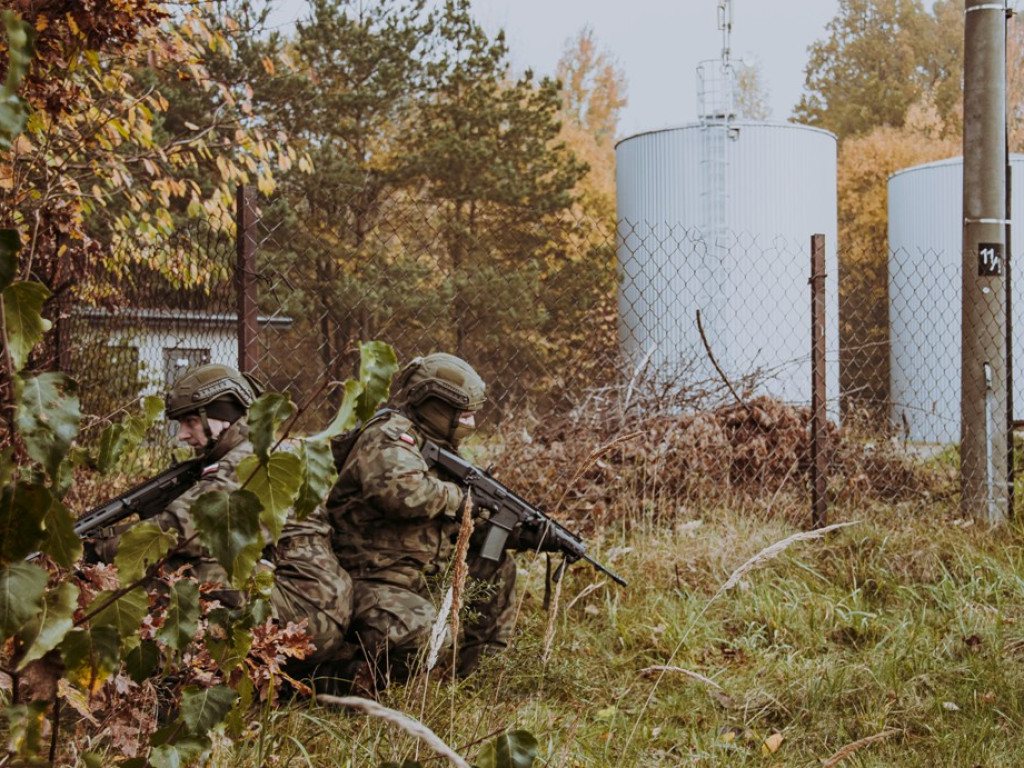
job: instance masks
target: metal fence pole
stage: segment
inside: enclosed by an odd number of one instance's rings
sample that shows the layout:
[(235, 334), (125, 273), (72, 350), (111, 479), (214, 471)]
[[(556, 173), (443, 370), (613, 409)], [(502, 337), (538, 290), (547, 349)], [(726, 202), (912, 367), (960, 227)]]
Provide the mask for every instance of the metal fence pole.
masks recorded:
[(256, 242), (255, 189), (240, 184), (237, 189), (236, 208), (236, 230), (237, 246), (236, 281), (238, 316), (238, 367), (240, 371), (252, 373), (256, 370), (258, 358), (258, 318), (256, 272)]
[(1007, 519), (1009, 494), (1004, 463), (1008, 454), (1006, 343), (1006, 142), (1006, 3), (966, 0), (965, 7), (963, 248), (962, 275), (961, 506), (964, 514), (997, 523)]
[(826, 526), (827, 512), (827, 493), (828, 477), (826, 424), (827, 420), (826, 399), (827, 394), (826, 379), (825, 264), (825, 235), (815, 233), (811, 238), (811, 320), (812, 332), (811, 351), (812, 373), (811, 470), (812, 513), (812, 527), (816, 529)]

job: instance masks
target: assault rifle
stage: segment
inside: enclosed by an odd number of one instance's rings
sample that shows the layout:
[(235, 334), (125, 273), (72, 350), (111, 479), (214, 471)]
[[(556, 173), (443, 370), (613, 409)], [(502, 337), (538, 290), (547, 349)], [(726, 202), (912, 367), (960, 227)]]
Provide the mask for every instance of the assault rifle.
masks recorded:
[[(88, 538), (134, 514), (143, 520), (153, 517), (198, 482), (207, 471), (216, 471), (217, 464), (208, 465), (210, 459), (197, 457), (176, 463), (156, 476), (130, 489), (82, 515), (74, 525), (74, 532), (81, 538)], [(29, 556), (27, 560), (36, 560), (38, 552)]]
[(210, 467), (206, 466), (208, 459), (193, 458), (175, 464), (157, 475), (82, 515), (75, 524), (74, 531), (81, 537), (87, 537), (134, 514), (143, 520), (153, 517), (199, 481), (207, 469), (216, 469), (216, 462)]
[(516, 549), (563, 553), (565, 559), (556, 572), (555, 581), (559, 578), (566, 564), (583, 559), (621, 585), (627, 587), (627, 581), (585, 553), (586, 545), (582, 539), (547, 516), (539, 509), (515, 494), (484, 471), (479, 469), (456, 454), (428, 440), (420, 450), (428, 466), (434, 466), (471, 491), (473, 504), (490, 511), (489, 526), (481, 552), (482, 557), (494, 561), (498, 560), (503, 550), (509, 546)]

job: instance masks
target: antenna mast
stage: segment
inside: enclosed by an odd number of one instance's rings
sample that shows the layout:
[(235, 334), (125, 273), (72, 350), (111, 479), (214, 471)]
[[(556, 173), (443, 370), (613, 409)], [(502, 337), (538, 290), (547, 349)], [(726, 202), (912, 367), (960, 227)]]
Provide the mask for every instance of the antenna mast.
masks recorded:
[(722, 54), (721, 58), (723, 65), (728, 66), (730, 59), (731, 48), (730, 47), (730, 40), (733, 16), (732, 11), (732, 4), (731, 0), (718, 0), (718, 27), (721, 32), (723, 37)]

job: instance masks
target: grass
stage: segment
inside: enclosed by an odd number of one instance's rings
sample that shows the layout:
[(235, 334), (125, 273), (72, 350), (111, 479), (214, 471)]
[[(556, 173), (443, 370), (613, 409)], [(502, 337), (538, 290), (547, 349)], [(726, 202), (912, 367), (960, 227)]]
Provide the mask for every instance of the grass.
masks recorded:
[[(668, 523), (666, 515), (624, 522), (592, 542), (592, 553), (631, 581), (623, 590), (581, 564), (570, 569), (560, 595), (547, 657), (544, 645), (550, 617), (542, 611), (543, 559), (520, 555), (523, 606), (514, 647), (465, 681), (422, 680), (388, 690), (379, 703), (417, 719), (472, 764), (482, 744), (501, 731), (527, 730), (539, 740), (539, 765), (558, 767), (687, 765), (710, 766), (1018, 766), (1024, 763), (1024, 561), (1024, 530), (1015, 524), (992, 530), (958, 521), (947, 507), (881, 505), (831, 510), (831, 521), (857, 521), (816, 540), (795, 540), (768, 560), (757, 556), (800, 531), (784, 515), (723, 506), (683, 509)], [(401, 727), (382, 719), (300, 702), (261, 717), (262, 753), (255, 739), (220, 747), (213, 765), (370, 766), (415, 759), (427, 765), (450, 765)], [(782, 737), (774, 753), (764, 744), (775, 733)]]

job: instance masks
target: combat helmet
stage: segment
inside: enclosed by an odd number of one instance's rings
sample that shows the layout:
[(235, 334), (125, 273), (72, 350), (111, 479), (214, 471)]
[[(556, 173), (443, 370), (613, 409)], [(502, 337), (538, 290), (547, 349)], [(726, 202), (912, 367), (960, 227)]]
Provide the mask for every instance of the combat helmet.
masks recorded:
[(455, 444), (473, 429), (460, 421), (460, 416), (465, 412), (475, 412), (484, 405), (486, 385), (474, 369), (464, 360), (446, 353), (434, 353), (411, 360), (395, 378), (395, 400), (431, 437)]
[(165, 398), (165, 412), (168, 419), (179, 420), (192, 413), (197, 413), (201, 416), (233, 421), (239, 416), (245, 414), (252, 403), (262, 391), (261, 385), (250, 374), (243, 374), (230, 366), (219, 364), (207, 364), (187, 372), (172, 385)]

